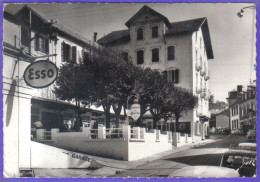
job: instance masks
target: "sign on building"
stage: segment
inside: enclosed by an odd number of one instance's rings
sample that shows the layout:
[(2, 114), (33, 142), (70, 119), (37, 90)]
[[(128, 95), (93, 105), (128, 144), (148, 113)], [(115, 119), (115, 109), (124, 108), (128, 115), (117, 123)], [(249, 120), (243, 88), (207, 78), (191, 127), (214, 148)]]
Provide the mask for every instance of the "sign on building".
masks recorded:
[(136, 121), (140, 116), (140, 105), (138, 104), (133, 104), (130, 109), (130, 115), (133, 119), (134, 120)]
[(47, 60), (40, 60), (30, 64), (26, 69), (24, 73), (24, 79), (27, 85), (32, 87), (35, 88), (43, 88), (48, 86), (52, 84), (56, 79), (58, 75), (58, 69), (55, 64)]

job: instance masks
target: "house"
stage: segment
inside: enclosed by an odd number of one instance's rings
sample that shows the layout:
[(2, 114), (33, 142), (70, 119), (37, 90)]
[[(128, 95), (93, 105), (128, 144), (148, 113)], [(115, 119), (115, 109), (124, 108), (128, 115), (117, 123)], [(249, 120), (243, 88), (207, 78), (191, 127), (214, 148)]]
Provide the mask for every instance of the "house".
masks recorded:
[[(210, 116), (208, 102), (210, 96), (209, 89), (209, 72), (208, 61), (214, 58), (207, 18), (201, 18), (176, 22), (169, 22), (168, 18), (145, 5), (125, 23), (127, 29), (121, 30), (116, 30), (99, 39), (97, 42), (104, 46), (109, 46), (116, 49), (120, 49), (123, 53), (124, 57), (133, 61), (134, 64), (144, 68), (149, 67), (153, 69), (167, 74), (169, 81), (172, 81), (176, 86), (185, 88), (191, 90), (194, 95), (198, 96), (199, 99), (197, 108), (185, 114), (180, 118), (180, 122), (190, 123), (191, 133), (194, 141), (196, 135), (204, 137)], [(171, 131), (172, 125), (170, 120), (166, 124), (162, 121), (157, 124), (159, 128), (167, 128)], [(147, 127), (152, 128), (152, 120), (148, 117), (143, 119), (143, 123), (146, 123)]]

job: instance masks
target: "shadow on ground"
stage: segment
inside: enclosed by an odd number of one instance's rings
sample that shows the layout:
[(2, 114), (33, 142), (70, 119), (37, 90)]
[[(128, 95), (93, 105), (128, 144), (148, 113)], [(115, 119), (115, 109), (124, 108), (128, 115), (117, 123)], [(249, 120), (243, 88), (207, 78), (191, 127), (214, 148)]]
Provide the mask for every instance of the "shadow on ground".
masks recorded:
[(206, 165), (219, 166), (221, 161), (222, 155), (224, 154), (206, 154), (202, 155), (195, 155), (182, 157), (172, 158), (168, 158), (163, 160), (168, 160), (176, 162), (185, 164), (194, 166), (195, 165)]

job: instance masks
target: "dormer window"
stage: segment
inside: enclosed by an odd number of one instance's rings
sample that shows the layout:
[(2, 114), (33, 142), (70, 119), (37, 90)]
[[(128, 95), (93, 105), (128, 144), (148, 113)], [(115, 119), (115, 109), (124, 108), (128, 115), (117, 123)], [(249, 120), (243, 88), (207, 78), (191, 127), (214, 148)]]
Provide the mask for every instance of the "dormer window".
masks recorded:
[(152, 29), (152, 38), (158, 38), (158, 26), (153, 26)]
[(143, 28), (138, 28), (137, 31), (137, 40), (143, 40)]

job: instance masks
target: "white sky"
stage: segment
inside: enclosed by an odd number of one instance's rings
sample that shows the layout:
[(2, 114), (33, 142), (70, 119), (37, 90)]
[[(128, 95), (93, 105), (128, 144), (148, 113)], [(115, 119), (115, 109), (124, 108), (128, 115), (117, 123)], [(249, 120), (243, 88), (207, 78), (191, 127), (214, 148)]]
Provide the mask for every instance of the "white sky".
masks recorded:
[[(211, 75), (209, 82), (210, 91), (214, 94), (215, 100), (225, 101), (229, 91), (235, 89), (237, 84), (245, 85), (249, 84), (250, 79), (255, 79), (254, 73), (252, 72), (255, 61), (256, 54), (255, 41), (256, 37), (255, 22), (255, 9), (245, 9), (243, 18), (236, 17), (241, 8), (253, 5), (246, 3), (188, 3), (145, 3), (150, 7), (168, 18), (170, 22), (179, 21), (203, 17), (207, 17), (208, 21), (214, 55), (214, 59), (209, 61), (209, 68)], [(37, 3), (32, 6), (40, 11), (50, 18), (59, 20), (59, 22), (92, 40), (93, 32), (98, 32), (98, 39), (112, 31), (119, 30), (128, 28), (124, 24), (145, 4), (141, 3), (110, 3), (106, 4), (102, 3), (55, 3), (49, 4)]]

